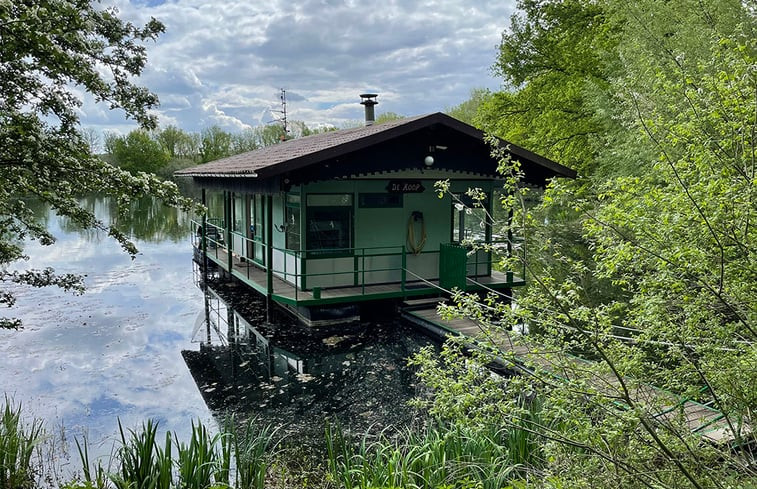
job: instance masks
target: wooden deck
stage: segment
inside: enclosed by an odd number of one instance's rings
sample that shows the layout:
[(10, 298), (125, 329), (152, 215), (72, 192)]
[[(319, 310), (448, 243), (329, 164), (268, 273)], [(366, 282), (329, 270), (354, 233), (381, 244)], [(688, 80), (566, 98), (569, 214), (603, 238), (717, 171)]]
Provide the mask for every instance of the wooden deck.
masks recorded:
[[(506, 368), (525, 371), (538, 367), (550, 372), (554, 377), (565, 379), (570, 376), (570, 370), (556, 371), (553, 362), (549, 359), (555, 354), (545, 355), (544, 349), (526, 341), (520, 334), (517, 341), (513, 341), (513, 335), (501, 330), (496, 333), (494, 337), (477, 322), (466, 318), (444, 319), (439, 316), (434, 305), (429, 303), (408, 301), (402, 314), (404, 318), (415, 324), (444, 332), (449, 335), (461, 335), (475, 341), (487, 334), (487, 339), (492, 340), (500, 351), (514, 355), (514, 362), (502, 359), (499, 362)], [(691, 400), (681, 399), (667, 391), (629, 379), (625, 379), (632, 398), (646, 405), (652, 404), (661, 406), (660, 412), (653, 417), (660, 420), (670, 420), (682, 416), (685, 422), (691, 430), (709, 441), (719, 444), (733, 442), (734, 437), (723, 414), (719, 411), (708, 406)], [(620, 407), (626, 406), (622, 401), (620, 381), (610, 374), (595, 378), (594, 387), (600, 394), (618, 399)], [(561, 361), (578, 366), (589, 362), (580, 358), (561, 353)]]
[[(320, 288), (317, 293), (313, 289), (303, 290), (274, 274), (271, 296), (275, 301), (288, 305), (309, 306), (359, 302), (363, 301), (436, 295), (442, 293), (438, 280), (413, 280), (410, 274), (404, 285), (399, 282), (390, 283), (327, 288)], [(264, 295), (268, 295), (267, 284), (267, 272), (264, 267), (251, 261), (241, 260), (237, 255), (232, 255), (232, 275)], [(517, 286), (524, 284), (523, 278), (514, 277), (509, 280), (504, 272), (492, 271), (491, 276), (477, 277), (469, 282), (468, 291)], [(215, 263), (228, 272), (228, 254), (224, 248), (208, 249), (208, 259)]]

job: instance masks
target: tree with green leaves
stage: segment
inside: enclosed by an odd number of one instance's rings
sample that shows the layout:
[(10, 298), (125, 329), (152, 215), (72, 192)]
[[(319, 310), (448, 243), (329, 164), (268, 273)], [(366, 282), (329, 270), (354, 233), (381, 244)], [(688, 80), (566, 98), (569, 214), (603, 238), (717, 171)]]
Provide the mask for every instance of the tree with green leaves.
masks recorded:
[[(77, 86), (90, 94), (94, 99), (125, 111), (125, 115), (149, 131), (156, 126), (155, 116), (149, 112), (159, 103), (155, 95), (133, 81), (143, 70), (146, 60), (144, 43), (155, 39), (165, 28), (155, 19), (140, 27), (118, 19), (114, 8), (102, 8), (96, 3), (85, 0), (10, 1), (2, 0), (0, 4), (0, 284), (0, 303), (11, 307), (15, 300), (13, 289), (22, 285), (39, 286), (56, 285), (71, 291), (83, 291), (82, 277), (72, 275), (57, 275), (50, 269), (19, 272), (8, 267), (15, 261), (24, 259), (23, 241), (33, 239), (50, 246), (56, 240), (44, 227), (38, 224), (24, 198), (31, 197), (47, 203), (59, 214), (86, 228), (102, 229), (119, 242), (129, 254), (136, 255), (136, 247), (121, 230), (98, 221), (92, 213), (77, 203), (77, 195), (90, 192), (104, 192), (126, 205), (135, 196), (153, 194), (171, 205), (191, 206), (190, 202), (180, 196), (176, 186), (144, 173), (133, 174), (108, 164), (92, 154), (86, 132), (81, 129), (77, 109), (82, 103), (71, 87)], [(19, 320), (1, 319), (0, 327), (19, 327)]]
[(478, 120), (479, 110), (483, 104), (489, 100), (493, 95), (490, 90), (483, 88), (477, 88), (471, 90), (469, 98), (458, 105), (446, 108), (444, 112), (448, 115), (466, 123), (478, 127)]
[(594, 109), (591, 98), (593, 93), (606, 91), (609, 82), (607, 66), (616, 62), (617, 26), (608, 20), (604, 3), (587, 0), (548, 1), (542, 0), (523, 0), (518, 4), (521, 12), (514, 15), (509, 30), (502, 37), (494, 72), (503, 78), (509, 90), (498, 92), (487, 98), (478, 114), (477, 122), (485, 131), (522, 146), (573, 168), (583, 174), (591, 173), (608, 119)]
[(173, 125), (169, 125), (156, 131), (155, 138), (164, 151), (168, 153), (171, 159), (194, 159), (198, 157), (200, 150), (200, 136), (196, 133), (189, 133)]
[(170, 153), (164, 149), (159, 141), (152, 137), (150, 133), (142, 129), (131, 130), (126, 136), (120, 136), (113, 134), (106, 134), (105, 141), (106, 152), (111, 158), (111, 162), (123, 169), (132, 173), (141, 172), (156, 173), (168, 163), (171, 157)]
[[(564, 100), (577, 116), (575, 128), (551, 110), (491, 112), (487, 114), (494, 126), (529, 140), (538, 135), (570, 161), (582, 155), (582, 182), (556, 182), (546, 190), (539, 214), (510, 198), (526, 235), (545, 227), (545, 217), (568, 211), (573, 215), (562, 223), (581, 240), (582, 255), (570, 251), (576, 244), (560, 236), (544, 234), (542, 255), (565, 265), (559, 270), (527, 262), (529, 287), (516, 295), (517, 308), (493, 294), (487, 301), (460, 293), (458, 309), (446, 312), (474, 317), (486, 325), (474, 357), (465, 359), (459, 346), (449, 345), (440, 359), (427, 352), (418, 359), (423, 379), (436, 390), (431, 412), (463, 423), (498, 422), (506, 426), (522, 426), (530, 408), (539, 410), (538, 421), (527, 426), (542, 448), (543, 460), (532, 467), (539, 487), (688, 488), (757, 487), (755, 455), (757, 414), (757, 233), (755, 229), (757, 180), (757, 76), (756, 9), (738, 0), (657, 0), (580, 2), (543, 0), (520, 2), (527, 16), (515, 17), (512, 33), (504, 36), (503, 53), (519, 48), (521, 59), (507, 58), (525, 71), (518, 90), (501, 96), (509, 101), (528, 96), (536, 104)], [(495, 380), (481, 365), (498, 358), (521, 371), (519, 376)], [(543, 76), (558, 79), (578, 71), (584, 83), (546, 84)], [(518, 270), (523, 264), (505, 262), (502, 267)], [(520, 346), (518, 358), (509, 346), (511, 340)], [(504, 160), (503, 167), (517, 170), (517, 163)], [(592, 126), (591, 137), (582, 130), (585, 123)], [(586, 137), (582, 146), (566, 142)], [(523, 38), (511, 45), (510, 35)], [(520, 325), (507, 331), (502, 325)]]

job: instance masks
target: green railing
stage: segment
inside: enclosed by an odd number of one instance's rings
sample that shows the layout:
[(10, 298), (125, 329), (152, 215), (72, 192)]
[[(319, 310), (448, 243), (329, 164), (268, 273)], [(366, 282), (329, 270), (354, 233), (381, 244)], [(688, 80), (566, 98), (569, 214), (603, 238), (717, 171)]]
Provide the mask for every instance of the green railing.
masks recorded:
[[(308, 250), (299, 251), (278, 247), (271, 247), (272, 264), (271, 269), (272, 275), (284, 282), (273, 280), (269, 291), (267, 275), (269, 265), (266, 261), (268, 254), (268, 245), (259, 238), (251, 239), (238, 232), (229, 232), (218, 224), (206, 222), (207, 235), (203, 236), (199, 233), (193, 239), (193, 245), (201, 248), (203, 241), (206, 245), (205, 253), (226, 269), (254, 284), (271, 294), (276, 292), (293, 294), (296, 302), (305, 290), (310, 298), (319, 299), (321, 290), (330, 287), (358, 287), (361, 295), (366, 295), (368, 287), (398, 282), (403, 294), (408, 290), (408, 285), (412, 286), (426, 281), (429, 289), (437, 286), (435, 282), (440, 278), (440, 250), (424, 251), (416, 255), (407, 251), (405, 246), (387, 246)], [(491, 259), (495, 254), (474, 251), (466, 257), (466, 276), (487, 276), (491, 271)], [(342, 270), (317, 271), (307, 270), (322, 260), (332, 260), (344, 266)], [(414, 256), (425, 257), (424, 263), (413, 266)], [(260, 251), (261, 256), (247, 257), (251, 249)], [(204, 229), (199, 224), (193, 223), (198, 232)], [(505, 243), (490, 243), (499, 246)], [(436, 259), (427, 258), (436, 254)], [(228, 236), (232, 243), (226, 243)]]
[[(404, 246), (384, 246), (380, 247), (363, 247), (299, 251), (273, 247), (274, 257), (278, 256), (283, 258), (281, 264), (272, 268), (272, 273), (279, 278), (283, 278), (287, 285), (274, 283), (270, 293), (276, 293), (276, 288), (289, 290), (293, 289), (295, 301), (299, 300), (304, 290), (314, 299), (320, 299), (320, 290), (331, 287), (348, 287), (359, 288), (359, 295), (366, 295), (368, 287), (389, 283), (399, 283), (403, 294), (407, 289), (409, 284), (420, 282), (425, 278), (414, 277), (412, 273), (408, 274), (408, 257), (417, 256), (407, 251)], [(320, 272), (307, 271), (308, 266), (322, 260), (339, 260), (345, 262), (352, 261), (351, 265), (343, 270)], [(370, 261), (381, 258), (396, 259), (397, 265), (391, 266), (381, 264), (369, 266)], [(337, 285), (313, 285), (320, 278), (328, 278), (336, 281)], [(399, 278), (376, 279), (370, 280), (370, 275), (384, 274), (388, 277), (395, 276)], [(428, 251), (417, 254), (422, 256), (439, 255), (439, 251)], [(289, 257), (294, 263), (294, 270), (289, 264)], [(425, 280), (434, 280), (434, 277), (426, 277)], [(338, 280), (347, 276), (347, 280)]]

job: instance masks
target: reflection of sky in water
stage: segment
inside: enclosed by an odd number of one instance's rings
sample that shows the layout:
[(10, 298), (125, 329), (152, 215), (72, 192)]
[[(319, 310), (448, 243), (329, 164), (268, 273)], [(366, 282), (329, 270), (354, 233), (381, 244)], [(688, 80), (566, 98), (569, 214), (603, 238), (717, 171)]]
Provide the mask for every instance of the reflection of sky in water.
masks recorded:
[[(290, 423), (289, 433), (301, 430), (322, 434), (323, 418), (333, 414), (356, 428), (391, 423), (409, 415), (404, 403), (413, 393), (414, 377), (404, 365), (406, 356), (426, 342), (393, 325), (370, 325), (366, 331), (335, 338), (298, 336), (285, 324), (276, 324), (266, 352), (252, 348), (207, 350), (203, 356), (191, 339), (199, 315), (204, 316), (204, 295), (195, 284), (189, 239), (138, 239), (139, 254), (133, 262), (114, 241), (97, 232), (75, 233), (51, 215), (47, 225), (59, 241), (49, 248), (32, 241), (25, 249), (31, 261), (18, 264), (17, 268), (53, 266), (58, 273), (86, 273), (87, 293), (78, 297), (54, 288), (18, 288), (16, 307), (0, 311), (4, 316), (22, 318), (25, 328), (20, 331), (0, 331), (0, 380), (3, 390), (25, 406), (26, 413), (45, 419), (50, 430), (62, 424), (68, 436), (86, 434), (92, 443), (92, 454), (108, 454), (116, 434), (118, 416), (125, 427), (134, 427), (149, 418), (159, 420), (162, 428), (174, 431), (183, 441), (189, 436), (191, 419), (212, 420), (204, 395), (216, 414), (228, 410), (278, 423)], [(249, 300), (242, 287), (230, 288), (233, 302), (253, 324), (261, 318), (261, 302)], [(198, 341), (206, 336), (200, 331)]]
[(20, 331), (0, 331), (0, 379), (4, 391), (24, 405), (26, 414), (44, 418), (50, 430), (62, 424), (70, 436), (86, 433), (96, 448), (105, 439), (102, 450), (107, 453), (117, 428), (117, 416), (126, 427), (136, 426), (148, 417), (159, 420), (163, 429), (177, 431), (180, 436), (189, 434), (189, 419), (210, 420), (210, 414), (181, 356), (181, 349), (192, 348), (190, 341), (192, 325), (203, 307), (202, 292), (193, 284), (190, 240), (158, 243), (136, 241), (141, 253), (132, 261), (113, 240), (99, 233), (65, 232), (59, 219), (51, 216), (47, 224), (58, 240), (54, 246), (44, 247), (35, 242), (29, 243), (25, 251), (31, 260), (17, 265), (19, 269), (53, 267), (59, 273), (86, 273), (87, 292), (79, 297), (53, 288), (17, 288), (17, 303), (13, 308), (0, 311), (5, 317), (18, 317), (24, 321), (24, 329)]

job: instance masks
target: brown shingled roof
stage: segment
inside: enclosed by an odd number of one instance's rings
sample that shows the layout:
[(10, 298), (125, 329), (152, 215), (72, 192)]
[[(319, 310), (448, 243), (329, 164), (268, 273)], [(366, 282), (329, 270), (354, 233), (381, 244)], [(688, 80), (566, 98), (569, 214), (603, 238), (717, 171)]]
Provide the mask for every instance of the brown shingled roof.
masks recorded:
[[(196, 177), (233, 177), (238, 178), (251, 177), (268, 178), (333, 158), (386, 141), (435, 124), (441, 124), (483, 141), (484, 134), (477, 129), (442, 113), (427, 114), (374, 125), (323, 133), (291, 140), (177, 171), (174, 175)], [(574, 171), (545, 158), (510, 144), (510, 152), (519, 157), (524, 158), (547, 168), (562, 176), (575, 177)]]

